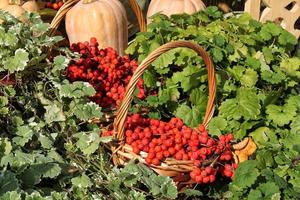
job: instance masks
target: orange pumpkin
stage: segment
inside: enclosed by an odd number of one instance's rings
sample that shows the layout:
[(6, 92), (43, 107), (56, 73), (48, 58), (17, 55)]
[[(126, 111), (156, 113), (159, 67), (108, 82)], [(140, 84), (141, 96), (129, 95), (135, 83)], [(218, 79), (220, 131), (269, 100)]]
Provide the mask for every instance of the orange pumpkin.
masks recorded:
[(147, 14), (148, 23), (150, 22), (149, 17), (157, 13), (160, 13), (169, 16), (173, 14), (183, 14), (181, 13), (191, 14), (199, 11), (205, 9), (205, 4), (200, 0), (152, 0), (150, 3)]
[(79, 42), (89, 41), (91, 37), (95, 37), (99, 43), (100, 48), (111, 47), (117, 50), (120, 55), (124, 55), (124, 51), (127, 47), (128, 43), (128, 25), (125, 8), (123, 6), (118, 0), (81, 0), (73, 7), (67, 12), (66, 17), (65, 23), (67, 35), (69, 40), (71, 44)]

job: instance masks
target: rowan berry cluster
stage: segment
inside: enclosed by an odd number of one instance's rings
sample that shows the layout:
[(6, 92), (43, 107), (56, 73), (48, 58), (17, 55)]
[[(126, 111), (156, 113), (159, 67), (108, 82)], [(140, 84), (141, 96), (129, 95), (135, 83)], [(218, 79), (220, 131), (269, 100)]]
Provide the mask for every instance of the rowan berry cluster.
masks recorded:
[[(126, 143), (133, 147), (132, 148), (134, 153), (139, 155), (141, 151), (148, 153), (145, 159), (147, 164), (160, 165), (165, 159), (172, 158), (178, 160), (192, 160), (194, 164), (194, 169), (190, 174), (191, 178), (198, 183), (211, 183), (215, 181), (217, 173), (230, 178), (234, 177), (234, 171), (237, 166), (234, 162), (232, 152), (232, 147), (230, 142), (234, 139), (232, 134), (222, 135), (217, 139), (210, 137), (204, 126), (200, 125), (197, 129), (193, 129), (186, 126), (184, 124), (179, 118), (173, 118), (168, 122), (166, 122), (154, 119), (144, 118), (140, 114), (135, 114), (128, 117), (125, 126), (125, 137)], [(105, 135), (110, 135), (112, 132), (106, 132)]]
[[(98, 49), (98, 43), (96, 38), (91, 38), (90, 43), (88, 42), (73, 44), (71, 45), (70, 49), (74, 52), (81, 54), (80, 59), (76, 61), (72, 61), (69, 66), (67, 72), (67, 76), (70, 81), (85, 81), (90, 83), (94, 87), (97, 92), (95, 96), (91, 98), (91, 100), (103, 107), (118, 107), (125, 94), (125, 89), (138, 65), (136, 61), (131, 59), (126, 55), (122, 57), (117, 55), (117, 53), (113, 48)], [(141, 99), (145, 98), (145, 91), (143, 87), (143, 81), (144, 80), (140, 79), (137, 86), (139, 90), (137, 97)]]

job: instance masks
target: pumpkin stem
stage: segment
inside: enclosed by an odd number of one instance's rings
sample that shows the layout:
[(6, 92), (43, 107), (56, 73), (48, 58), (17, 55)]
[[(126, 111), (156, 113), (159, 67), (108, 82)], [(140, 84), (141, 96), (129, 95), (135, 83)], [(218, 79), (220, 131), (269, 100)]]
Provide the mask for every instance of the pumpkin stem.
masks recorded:
[(91, 3), (96, 1), (98, 0), (83, 0), (83, 3), (86, 4)]
[(21, 5), (22, 4), (22, 0), (9, 0), (9, 4), (12, 5)]

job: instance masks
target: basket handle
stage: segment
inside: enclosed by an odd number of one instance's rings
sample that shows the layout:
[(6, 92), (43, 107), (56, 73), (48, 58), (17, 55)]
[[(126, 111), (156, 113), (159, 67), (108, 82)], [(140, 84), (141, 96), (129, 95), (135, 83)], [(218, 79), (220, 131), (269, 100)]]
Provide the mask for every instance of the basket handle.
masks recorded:
[[(49, 35), (52, 36), (53, 36), (56, 30), (58, 29), (59, 25), (64, 18), (68, 11), (76, 4), (81, 0), (68, 0), (58, 11), (54, 18), (53, 19), (50, 25), (50, 30)], [(144, 32), (146, 29), (146, 21), (142, 11), (139, 5), (136, 0), (128, 0), (131, 7), (134, 13), (137, 18), (139, 26), (141, 32)]]
[(189, 41), (174, 41), (163, 45), (158, 48), (148, 55), (138, 67), (132, 76), (130, 81), (126, 88), (126, 92), (123, 99), (119, 109), (118, 109), (116, 117), (113, 125), (114, 127), (113, 136), (120, 141), (122, 141), (124, 134), (124, 127), (129, 108), (131, 104), (133, 97), (134, 92), (139, 79), (150, 64), (154, 61), (162, 54), (172, 49), (180, 47), (186, 47), (191, 49), (195, 51), (198, 55), (202, 57), (207, 69), (208, 75), (208, 91), (209, 89), (208, 102), (206, 107), (206, 111), (203, 123), (206, 127), (212, 117), (214, 110), (214, 102), (216, 94), (216, 81), (214, 67), (213, 63), (210, 57), (206, 51), (200, 46)]

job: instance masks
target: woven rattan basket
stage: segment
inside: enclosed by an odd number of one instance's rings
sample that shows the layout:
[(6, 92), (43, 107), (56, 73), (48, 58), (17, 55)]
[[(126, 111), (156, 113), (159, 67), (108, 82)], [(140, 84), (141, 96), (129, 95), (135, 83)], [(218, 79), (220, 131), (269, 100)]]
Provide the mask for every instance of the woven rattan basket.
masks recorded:
[[(127, 87), (125, 95), (115, 118), (113, 126), (113, 132), (114, 142), (112, 142), (110, 146), (113, 154), (113, 161), (115, 165), (122, 165), (126, 164), (129, 160), (133, 159), (137, 159), (141, 162), (146, 164), (145, 159), (147, 154), (142, 152), (141, 155), (134, 154), (130, 145), (125, 144), (124, 139), (124, 127), (127, 116), (133, 97), (134, 92), (139, 79), (141, 78), (144, 72), (151, 63), (162, 54), (172, 49), (180, 47), (185, 47), (194, 50), (198, 55), (202, 57), (207, 69), (208, 75), (208, 103), (207, 103), (205, 116), (202, 124), (206, 126), (212, 117), (214, 110), (214, 103), (216, 92), (216, 84), (215, 73), (213, 63), (207, 52), (202, 48), (200, 46), (188, 41), (178, 41), (174, 42), (171, 42), (161, 46), (150, 54), (139, 66), (133, 75)], [(193, 170), (193, 161), (181, 161), (173, 159), (166, 159), (161, 165), (157, 166), (153, 165), (149, 165), (150, 169), (151, 168), (159, 174), (169, 176), (175, 178), (183, 175)]]

